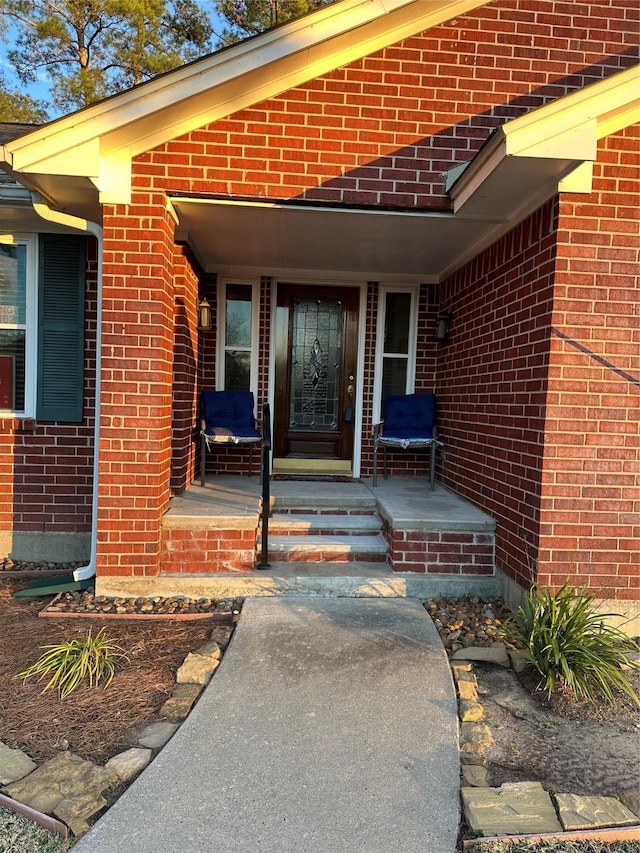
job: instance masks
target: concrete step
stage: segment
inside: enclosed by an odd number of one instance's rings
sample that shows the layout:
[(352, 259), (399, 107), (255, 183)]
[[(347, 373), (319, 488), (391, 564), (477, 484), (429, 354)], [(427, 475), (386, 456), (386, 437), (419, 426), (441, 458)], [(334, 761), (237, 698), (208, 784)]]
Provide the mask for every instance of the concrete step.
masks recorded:
[(282, 536), (303, 535), (358, 536), (378, 533), (381, 529), (381, 523), (378, 517), (370, 514), (330, 513), (274, 513), (269, 520), (269, 530), (270, 534)]
[(109, 578), (106, 594), (116, 596), (129, 596), (157, 594), (162, 596), (181, 595), (192, 598), (204, 597), (223, 598), (263, 596), (319, 596), (335, 598), (346, 597), (412, 597), (425, 599), (439, 595), (449, 596), (472, 595), (489, 597), (501, 594), (500, 578), (492, 576), (470, 575), (439, 575), (411, 572), (394, 572), (386, 564), (379, 562), (279, 562), (274, 555), (268, 570), (245, 572), (222, 572), (210, 575), (176, 574), (165, 573), (152, 578)]
[[(287, 484), (290, 488), (284, 493), (276, 493), (277, 483), (273, 484), (271, 499), (272, 510), (276, 512), (306, 513), (327, 512), (370, 513), (375, 514), (377, 509), (377, 498), (360, 483), (349, 483), (343, 484), (335, 483), (321, 484), (324, 488), (317, 488), (317, 484), (309, 482), (295, 482)], [(327, 487), (332, 487), (330, 491)]]
[[(268, 547), (270, 557), (284, 562), (349, 562), (353, 561), (376, 562), (387, 562), (387, 544), (381, 534), (374, 535), (366, 534), (356, 536), (346, 535), (294, 535), (269, 535)], [(258, 557), (260, 554), (260, 542), (258, 542)]]

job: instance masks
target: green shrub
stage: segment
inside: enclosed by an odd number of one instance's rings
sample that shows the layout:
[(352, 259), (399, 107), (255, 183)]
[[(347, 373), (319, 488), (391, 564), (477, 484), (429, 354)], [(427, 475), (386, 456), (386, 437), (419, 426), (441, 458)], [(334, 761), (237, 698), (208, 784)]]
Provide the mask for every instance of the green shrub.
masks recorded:
[(555, 593), (536, 585), (526, 595), (523, 603), (505, 624), (501, 632), (504, 639), (519, 648), (522, 654), (541, 674), (544, 688), (549, 696), (560, 687), (567, 687), (577, 699), (594, 700), (599, 691), (610, 701), (614, 700), (613, 687), (617, 687), (628, 695), (640, 706), (640, 701), (621, 668), (623, 664), (637, 669), (639, 664), (630, 657), (631, 652), (638, 651), (638, 646), (620, 630), (604, 623), (604, 618), (618, 614), (603, 613), (597, 609), (596, 596), (588, 593), (586, 586), (579, 589), (573, 588), (568, 581)]
[(47, 650), (35, 663), (15, 676), (24, 678), (39, 677), (39, 681), (51, 676), (42, 692), (55, 687), (58, 691), (60, 698), (64, 698), (83, 683), (88, 682), (89, 687), (93, 687), (104, 681), (105, 689), (111, 682), (115, 674), (116, 662), (127, 658), (122, 649), (106, 636), (105, 629), (103, 628), (93, 637), (90, 629), (87, 635), (58, 644), (42, 647)]

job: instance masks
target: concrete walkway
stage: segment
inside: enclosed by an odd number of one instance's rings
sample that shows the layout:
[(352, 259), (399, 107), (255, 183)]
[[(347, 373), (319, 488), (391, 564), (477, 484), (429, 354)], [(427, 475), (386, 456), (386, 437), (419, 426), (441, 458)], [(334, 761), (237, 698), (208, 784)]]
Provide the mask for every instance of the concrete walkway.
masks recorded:
[(436, 629), (420, 603), (405, 599), (365, 599), (264, 598), (247, 600), (239, 626), (221, 665), (194, 710), (149, 767), (73, 849), (81, 853), (304, 853), (454, 853), (459, 815), (459, 774), (457, 708), (449, 667)]

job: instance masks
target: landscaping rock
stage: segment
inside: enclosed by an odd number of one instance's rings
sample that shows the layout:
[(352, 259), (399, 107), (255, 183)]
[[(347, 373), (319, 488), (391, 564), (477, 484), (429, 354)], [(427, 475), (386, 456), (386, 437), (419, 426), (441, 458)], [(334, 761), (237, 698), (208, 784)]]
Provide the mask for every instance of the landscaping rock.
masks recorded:
[(0, 785), (5, 785), (20, 780), (35, 770), (37, 766), (26, 753), (18, 749), (13, 749), (0, 741)]
[(138, 742), (141, 746), (153, 749), (159, 749), (167, 743), (179, 727), (178, 724), (162, 721), (148, 724), (138, 737)]
[(182, 664), (178, 669), (176, 679), (177, 683), (188, 683), (206, 685), (210, 680), (215, 670), (219, 665), (221, 652), (219, 647), (216, 642), (211, 642), (202, 647), (204, 649), (211, 649), (210, 653), (202, 654), (200, 652), (194, 653), (189, 653)]
[(476, 701), (465, 699), (460, 699), (459, 704), (459, 717), (462, 722), (477, 722), (483, 720), (485, 715), (482, 705)]
[(561, 822), (565, 830), (571, 830), (594, 829), (615, 826), (625, 826), (638, 824), (638, 817), (632, 812), (615, 797), (587, 796), (560, 793), (555, 797)]
[(474, 679), (473, 681), (469, 680), (461, 680), (457, 682), (457, 687), (459, 699), (473, 702), (477, 702), (478, 699), (477, 684)]
[(461, 747), (461, 751), (477, 754), (481, 754), (484, 748), (492, 744), (493, 738), (490, 729), (485, 725), (481, 723), (471, 722), (462, 722), (460, 727), (462, 740)]
[(26, 777), (6, 787), (4, 792), (20, 802), (46, 814), (54, 814), (66, 823), (77, 836), (87, 830), (86, 820), (106, 806), (106, 801), (102, 796), (102, 792), (117, 780), (107, 769), (94, 764), (70, 752), (63, 752), (46, 762)]
[(622, 803), (632, 812), (638, 817), (638, 823), (640, 823), (640, 787), (637, 787), (635, 790), (626, 792), (620, 796)]
[(152, 749), (132, 748), (115, 756), (105, 764), (105, 769), (123, 781), (129, 781), (146, 767), (150, 761), (152, 756)]
[(485, 836), (534, 833), (557, 832), (562, 830), (549, 794), (536, 782), (524, 782), (520, 783), (507, 783), (498, 788), (462, 787), (462, 797), (465, 817), (472, 832)]
[(175, 686), (172, 696), (163, 705), (160, 710), (160, 715), (170, 720), (177, 721), (185, 719), (199, 696), (203, 688), (202, 684), (182, 683)]
[(471, 764), (465, 764), (462, 768), (462, 781), (463, 787), (487, 787), (487, 768), (481, 765)]
[(488, 647), (472, 647), (460, 649), (454, 652), (452, 656), (452, 660), (458, 660), (479, 661), (497, 664), (507, 667), (510, 667), (510, 661), (505, 644), (496, 642)]

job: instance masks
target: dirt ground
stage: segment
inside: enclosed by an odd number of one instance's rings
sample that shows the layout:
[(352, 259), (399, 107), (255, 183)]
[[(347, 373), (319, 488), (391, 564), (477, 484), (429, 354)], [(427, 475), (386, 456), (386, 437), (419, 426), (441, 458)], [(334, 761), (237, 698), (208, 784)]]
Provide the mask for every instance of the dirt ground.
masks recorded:
[[(548, 701), (544, 692), (535, 692), (537, 680), (532, 674), (524, 678), (524, 685), (512, 669), (484, 664), (474, 666), (488, 724), (494, 737), (494, 744), (484, 753), (489, 762), (488, 784), (499, 787), (503, 782), (538, 781), (547, 789), (589, 795), (621, 795), (638, 789), (640, 782), (640, 709), (621, 693), (613, 707), (600, 700), (596, 705), (575, 702), (563, 697), (553, 703)], [(629, 674), (636, 691), (640, 694), (640, 671)]]

